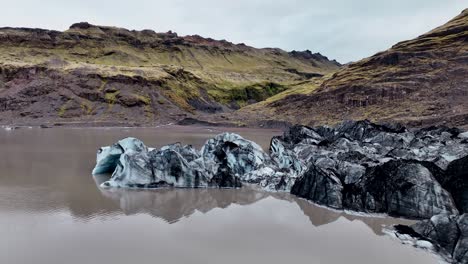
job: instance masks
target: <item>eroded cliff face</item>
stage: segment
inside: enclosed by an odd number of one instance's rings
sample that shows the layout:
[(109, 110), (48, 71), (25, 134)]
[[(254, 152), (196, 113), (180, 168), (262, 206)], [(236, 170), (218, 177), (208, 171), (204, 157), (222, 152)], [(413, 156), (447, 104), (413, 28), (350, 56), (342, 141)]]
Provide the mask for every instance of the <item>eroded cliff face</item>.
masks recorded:
[(347, 65), (333, 75), (323, 77), (320, 82), (313, 82), (280, 94), (268, 102), (247, 107), (240, 112), (246, 116), (255, 112), (264, 119), (268, 118), (311, 125), (322, 124), (336, 124), (342, 120), (355, 119), (369, 119), (375, 121), (398, 121), (414, 126), (445, 124), (460, 126), (468, 125), (468, 62), (468, 9), (444, 25), (415, 39), (398, 43), (389, 49), (355, 63)]
[(159, 33), (150, 30), (134, 31), (120, 28), (97, 26), (86, 23), (77, 23), (64, 32), (39, 29), (15, 28), (0, 28), (0, 123), (84, 122), (97, 123), (109, 122), (131, 124), (150, 124), (174, 122), (184, 118), (223, 112), (230, 112), (243, 106), (264, 100), (269, 97), (290, 88), (293, 84), (335, 71), (340, 65), (319, 54), (314, 54), (309, 51), (289, 53), (279, 49), (258, 49), (244, 45), (195, 36), (182, 37), (173, 32)]

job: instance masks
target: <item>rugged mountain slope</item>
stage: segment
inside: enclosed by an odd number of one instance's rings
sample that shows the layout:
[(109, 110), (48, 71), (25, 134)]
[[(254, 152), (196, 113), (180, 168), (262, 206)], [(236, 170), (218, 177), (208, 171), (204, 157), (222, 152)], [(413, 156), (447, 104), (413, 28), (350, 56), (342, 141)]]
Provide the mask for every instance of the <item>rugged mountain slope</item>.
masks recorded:
[(240, 111), (239, 115), (244, 117), (252, 114), (263, 119), (272, 118), (296, 123), (311, 124), (333, 124), (345, 119), (368, 119), (376, 121), (397, 121), (417, 126), (433, 124), (468, 125), (468, 9), (446, 24), (415, 39), (398, 43), (388, 50), (344, 67), (340, 71), (313, 82), (306, 82), (298, 87), (279, 94), (262, 103), (250, 106)]
[(187, 116), (197, 116), (209, 113), (227, 111), (260, 101), (287, 89), (296, 83), (315, 78), (337, 70), (340, 64), (319, 54), (314, 54), (309, 51), (289, 53), (279, 49), (257, 49), (244, 45), (194, 36), (181, 37), (172, 32), (158, 33), (150, 30), (132, 31), (120, 28), (96, 26), (85, 23), (71, 25), (69, 30), (62, 32), (38, 29), (16, 28), (0, 28), (0, 123), (87, 122), (116, 122), (146, 124), (164, 123), (179, 120)]

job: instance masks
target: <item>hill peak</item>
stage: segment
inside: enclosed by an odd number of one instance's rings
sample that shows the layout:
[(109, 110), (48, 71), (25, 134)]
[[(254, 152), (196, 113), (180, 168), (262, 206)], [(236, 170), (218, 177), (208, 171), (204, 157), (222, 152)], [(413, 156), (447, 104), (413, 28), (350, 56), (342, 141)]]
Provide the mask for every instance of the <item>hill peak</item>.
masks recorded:
[[(180, 36), (174, 32), (158, 33), (152, 30), (129, 30), (124, 28), (94, 25), (87, 22), (80, 22), (72, 25), (64, 32), (39, 29), (15, 28), (0, 28), (0, 120), (26, 119), (33, 120), (61, 120), (65, 121), (102, 120), (125, 122), (132, 119), (139, 123), (157, 123), (178, 121), (181, 117), (233, 110), (265, 99), (298, 83), (336, 71), (339, 66), (325, 57), (308, 51), (294, 55), (280, 49), (259, 49), (241, 44), (234, 44), (226, 40), (217, 40), (196, 35)], [(5, 101), (10, 103), (2, 108)]]
[[(416, 38), (398, 43), (388, 49), (363, 60), (349, 64), (333, 74), (311, 83), (306, 88), (299, 87), (292, 91), (287, 91), (273, 98), (263, 112), (268, 117), (311, 125), (322, 124), (333, 124), (345, 119), (371, 119), (375, 121), (396, 121), (415, 126), (441, 124), (461, 126), (468, 126), (468, 84), (466, 78), (468, 74), (468, 44), (468, 8), (446, 23)], [(257, 104), (246, 110), (253, 109), (258, 117), (259, 110), (266, 104)], [(300, 53), (296, 52), (295, 56), (313, 56), (309, 51)]]

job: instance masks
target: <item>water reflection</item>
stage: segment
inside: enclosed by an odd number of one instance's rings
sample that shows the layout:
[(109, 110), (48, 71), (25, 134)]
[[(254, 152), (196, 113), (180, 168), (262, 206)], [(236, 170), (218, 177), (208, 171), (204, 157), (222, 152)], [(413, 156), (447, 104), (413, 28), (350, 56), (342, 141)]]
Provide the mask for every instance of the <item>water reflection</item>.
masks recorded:
[[(37, 212), (50, 213), (62, 211), (68, 211), (77, 221), (88, 221), (95, 218), (120, 213), (120, 206), (102, 195), (89, 174), (95, 163), (95, 153), (100, 146), (112, 144), (120, 139), (131, 136), (141, 138), (148, 146), (157, 147), (176, 142), (180, 142), (200, 148), (208, 139), (221, 132), (222, 128), (212, 129), (174, 126), (157, 128), (94, 128), (82, 129), (64, 128), (42, 129), (19, 129), (12, 131), (0, 130), (0, 213), (20, 210), (32, 214)], [(267, 149), (271, 137), (280, 133), (280, 131), (245, 129), (229, 129), (247, 138), (257, 142)]]
[[(285, 193), (269, 193), (249, 187), (236, 190), (200, 189), (122, 190), (102, 190), (96, 186), (103, 178), (93, 179), (90, 174), (95, 162), (95, 152), (98, 147), (111, 144), (120, 139), (129, 136), (139, 137), (150, 146), (157, 147), (178, 141), (199, 147), (209, 138), (222, 131), (210, 131), (205, 128), (167, 127), (151, 129), (68, 129), (64, 128), (44, 129), (22, 129), (6, 132), (0, 131), (0, 263), (16, 264), (95, 263), (127, 264), (137, 261), (141, 263), (243, 263), (348, 263), (435, 263), (434, 259), (426, 254), (401, 245), (381, 234), (382, 226), (403, 221), (398, 219), (377, 217), (363, 217), (323, 208)], [(270, 137), (281, 133), (277, 131), (244, 129), (236, 131), (229, 129), (268, 148)]]
[[(0, 144), (2, 148), (0, 155), (0, 212), (24, 211), (30, 214), (41, 212), (48, 214), (56, 212), (66, 211), (77, 221), (86, 222), (97, 218), (103, 219), (123, 213), (128, 215), (142, 213), (163, 219), (172, 224), (184, 217), (188, 217), (197, 211), (205, 213), (215, 208), (225, 208), (233, 204), (246, 205), (253, 204), (268, 197), (289, 202), (301, 209), (315, 227), (337, 221), (340, 217), (351, 221), (360, 221), (366, 224), (377, 234), (382, 235), (382, 225), (388, 225), (405, 220), (382, 217), (364, 217), (326, 209), (285, 193), (268, 193), (250, 188), (235, 190), (200, 189), (192, 190), (171, 189), (147, 191), (129, 190), (102, 190), (96, 187), (96, 183), (89, 174), (94, 164), (95, 150), (102, 145), (111, 144), (117, 140), (130, 135), (141, 138), (150, 145), (156, 147), (178, 141), (200, 147), (208, 138), (222, 131), (206, 131), (205, 127), (199, 129), (174, 127), (157, 129), (108, 129), (104, 134), (102, 129), (22, 129), (7, 133), (0, 131)], [(247, 138), (258, 141), (264, 148), (268, 148), (269, 138), (281, 132), (264, 130), (234, 130)], [(96, 178), (100, 183), (104, 178)]]
[(274, 192), (266, 192), (257, 188), (256, 186), (245, 186), (239, 189), (182, 189), (172, 188), (152, 190), (114, 189), (105, 189), (99, 188), (100, 184), (109, 178), (105, 175), (100, 175), (94, 177), (97, 186), (103, 195), (114, 201), (120, 208), (124, 214), (129, 215), (144, 213), (164, 220), (169, 223), (175, 223), (184, 218), (188, 218), (197, 211), (206, 213), (216, 208), (224, 209), (233, 204), (242, 205), (249, 205), (254, 204), (266, 198), (270, 197), (275, 199), (289, 202), (299, 207), (302, 212), (307, 216), (311, 224), (316, 227), (328, 224), (337, 221), (341, 216), (349, 221), (360, 221), (364, 223), (377, 235), (384, 235), (383, 231), (383, 227), (399, 223), (412, 223), (412, 221), (403, 219), (398, 219), (382, 216), (360, 215), (342, 211), (328, 209), (314, 204), (306, 200), (299, 198), (288, 193)]
[[(105, 189), (99, 188), (102, 194), (116, 202), (120, 207), (123, 213), (127, 215), (145, 213), (155, 217), (163, 219), (170, 223), (175, 223), (184, 217), (188, 217), (197, 211), (204, 213), (208, 212), (215, 208), (226, 208), (232, 204), (245, 205), (252, 204), (267, 197), (267, 193), (257, 192), (250, 188), (232, 189), (177, 189), (139, 190), (115, 189)], [(104, 181), (104, 176), (97, 176), (95, 178), (98, 185)]]

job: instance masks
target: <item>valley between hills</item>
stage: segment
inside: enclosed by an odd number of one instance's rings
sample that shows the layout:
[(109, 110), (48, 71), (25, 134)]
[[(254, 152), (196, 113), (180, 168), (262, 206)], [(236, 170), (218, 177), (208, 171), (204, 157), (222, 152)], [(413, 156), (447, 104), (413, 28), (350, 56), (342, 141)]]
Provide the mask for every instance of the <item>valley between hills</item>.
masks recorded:
[[(93, 262), (110, 263), (159, 260), (177, 263), (195, 262), (268, 263), (278, 262), (375, 263), (375, 259), (389, 263), (468, 263), (468, 73), (468, 8), (445, 24), (415, 38), (397, 43), (388, 49), (359, 61), (343, 64), (314, 51), (287, 51), (277, 48), (260, 48), (195, 35), (181, 36), (174, 32), (139, 31), (80, 22), (63, 31), (32, 28), (0, 28), (0, 124), (2, 149), (0, 160), (2, 197), (0, 231), (6, 239), (5, 254), (0, 254), (0, 263), (61, 263), (68, 261), (83, 263), (82, 252)], [(46, 128), (58, 126), (79, 127), (106, 127), (98, 129)]]
[(333, 125), (348, 119), (357, 120), (368, 119), (374, 122), (398, 122), (415, 127), (441, 124), (464, 127), (468, 126), (468, 10), (464, 10), (461, 14), (445, 24), (412, 40), (400, 42), (389, 49), (357, 62), (343, 65), (320, 54), (309, 51), (286, 51), (274, 48), (260, 48), (197, 36), (180, 36), (173, 32), (160, 33), (150, 30), (139, 31), (80, 23), (75, 24), (65, 31), (23, 28), (0, 28), (0, 123), (7, 125), (150, 126), (173, 123), (263, 127), (283, 127), (292, 124), (317, 125)]

